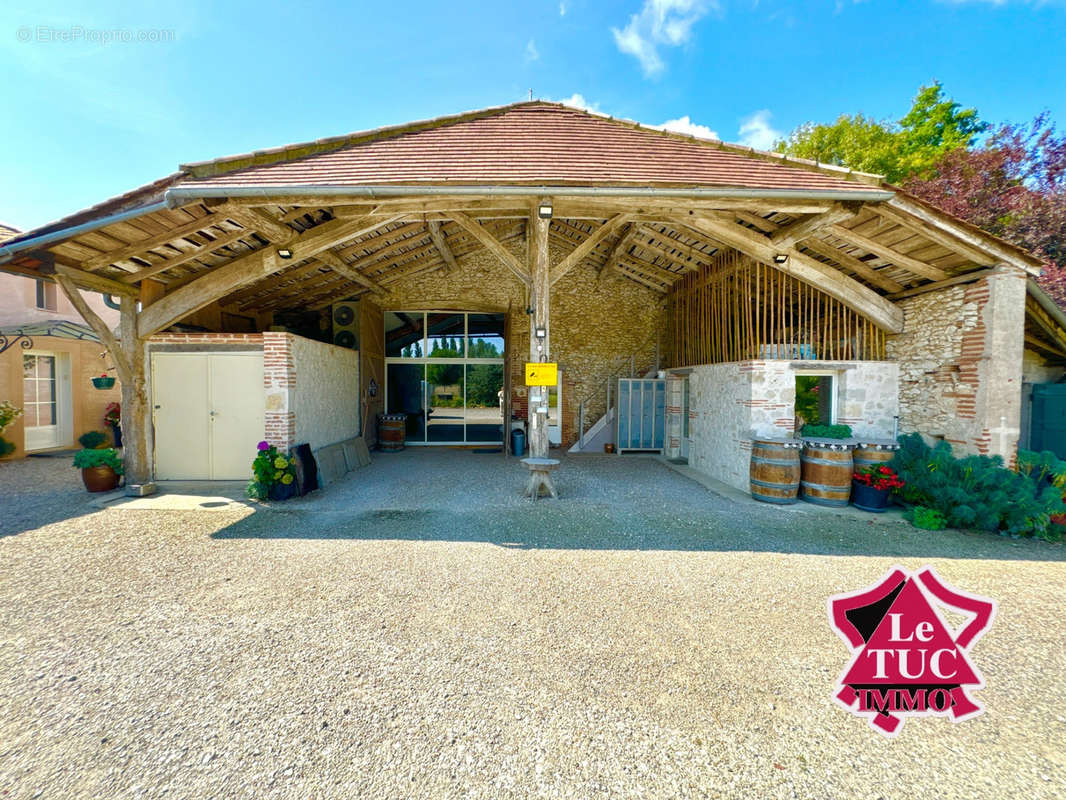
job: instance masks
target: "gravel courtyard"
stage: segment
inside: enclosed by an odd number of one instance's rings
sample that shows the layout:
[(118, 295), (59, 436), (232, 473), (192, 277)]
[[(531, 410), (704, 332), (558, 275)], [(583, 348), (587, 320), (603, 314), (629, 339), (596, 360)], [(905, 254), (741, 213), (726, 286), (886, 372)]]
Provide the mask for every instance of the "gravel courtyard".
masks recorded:
[[(721, 498), (649, 458), (568, 458), (558, 476), (562, 498), (531, 505), (518, 497), (525, 470), (499, 455), (410, 451), (376, 460), (324, 494), (275, 508), (186, 511), (92, 510), (68, 459), (34, 458), (0, 467), (0, 798), (698, 797), (776, 798), (1063, 797), (1066, 785), (1066, 546), (957, 532), (925, 533), (901, 524), (769, 507)], [(949, 583), (999, 600), (998, 617), (972, 655), (988, 686), (975, 694), (988, 711), (958, 726), (941, 719), (910, 720), (897, 740), (886, 740), (829, 701), (848, 652), (826, 622), (826, 597), (870, 584), (895, 563), (914, 568), (931, 563)]]

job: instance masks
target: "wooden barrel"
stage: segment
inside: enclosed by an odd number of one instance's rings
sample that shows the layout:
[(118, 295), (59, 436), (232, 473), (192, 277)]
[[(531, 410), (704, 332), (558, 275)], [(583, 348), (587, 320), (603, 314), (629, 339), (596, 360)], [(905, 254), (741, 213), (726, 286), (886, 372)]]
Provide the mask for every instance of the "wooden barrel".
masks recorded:
[(395, 452), (405, 449), (407, 414), (383, 414), (379, 415), (378, 440), (380, 451)]
[(805, 441), (802, 454), (801, 496), (805, 501), (820, 505), (845, 507), (849, 502), (853, 470), (852, 445), (838, 442), (812, 441)]
[(752, 497), (760, 501), (777, 504), (791, 504), (797, 501), (800, 478), (800, 441), (754, 440), (752, 446), (752, 453), (750, 467), (750, 483)]
[(860, 468), (888, 464), (893, 458), (899, 447), (898, 443), (892, 442), (861, 442), (855, 445), (853, 452), (854, 468), (857, 472)]

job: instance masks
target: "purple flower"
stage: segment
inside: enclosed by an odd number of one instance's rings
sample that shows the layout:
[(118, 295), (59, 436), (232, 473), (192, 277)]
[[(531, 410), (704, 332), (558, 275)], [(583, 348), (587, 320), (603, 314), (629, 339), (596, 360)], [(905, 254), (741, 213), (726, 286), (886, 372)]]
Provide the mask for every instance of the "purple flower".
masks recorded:
[(271, 447), (267, 441), (260, 441), (257, 446), (258, 451), (266, 451)]

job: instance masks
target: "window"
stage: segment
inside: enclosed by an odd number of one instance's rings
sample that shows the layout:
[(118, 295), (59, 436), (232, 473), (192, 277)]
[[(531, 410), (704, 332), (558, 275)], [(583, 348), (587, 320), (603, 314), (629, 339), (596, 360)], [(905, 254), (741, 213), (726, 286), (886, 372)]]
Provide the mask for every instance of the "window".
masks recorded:
[(833, 425), (836, 421), (835, 375), (829, 374), (797, 374), (795, 378), (795, 430), (799, 433), (804, 425)]
[(53, 311), (57, 311), (57, 292), (55, 284), (44, 280), (36, 280), (36, 308), (44, 310)]

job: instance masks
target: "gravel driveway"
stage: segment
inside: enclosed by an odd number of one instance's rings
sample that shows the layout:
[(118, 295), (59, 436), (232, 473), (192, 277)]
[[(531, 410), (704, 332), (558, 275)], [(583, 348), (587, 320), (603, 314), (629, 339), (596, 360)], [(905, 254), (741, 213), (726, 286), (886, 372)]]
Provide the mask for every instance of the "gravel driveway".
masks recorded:
[[(66, 460), (33, 459), (0, 467), (0, 798), (229, 797), (733, 797), (742, 798), (1063, 797), (1066, 774), (1066, 547), (955, 532), (930, 533), (825, 514), (797, 513), (720, 498), (653, 461), (629, 457), (570, 460), (558, 476), (563, 498), (530, 505), (516, 498), (525, 471), (499, 456), (407, 452), (354, 474), (323, 496), (272, 510), (92, 512)], [(898, 739), (886, 740), (829, 701), (848, 654), (824, 618), (828, 595), (869, 585), (896, 562), (911, 568), (932, 563), (947, 582), (999, 600), (997, 621), (973, 652), (988, 687), (977, 693), (988, 713), (958, 726), (941, 719), (909, 721)]]

